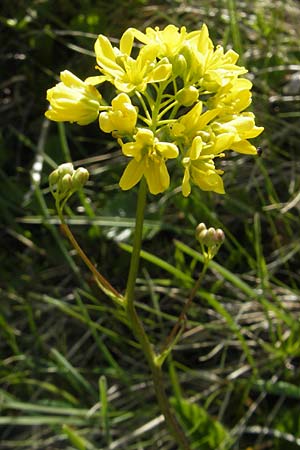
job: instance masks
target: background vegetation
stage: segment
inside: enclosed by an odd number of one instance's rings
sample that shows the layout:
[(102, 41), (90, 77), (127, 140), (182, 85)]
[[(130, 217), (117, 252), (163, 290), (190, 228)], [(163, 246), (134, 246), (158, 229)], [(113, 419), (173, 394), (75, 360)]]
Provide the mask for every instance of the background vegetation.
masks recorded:
[(191, 312), (187, 328), (166, 367), (166, 380), (179, 418), (189, 431), (195, 449), (264, 449), (291, 450), (300, 447), (299, 401), (300, 397), (299, 249), (300, 161), (299, 155), (300, 55), (300, 9), (298, 0), (235, 1), (231, 0), (190, 1), (104, 0), (2, 0), (0, 12), (1, 62), (0, 205), (1, 222), (0, 283), (0, 409), (0, 449), (81, 449), (174, 450), (156, 405), (147, 367), (123, 319), (100, 292), (60, 232), (47, 186), (47, 175), (57, 164), (71, 160), (90, 169), (91, 179), (84, 193), (72, 201), (69, 211), (69, 223), (82, 246), (119, 290), (125, 286), (129, 256), (125, 245), (131, 242), (136, 192), (120, 193), (118, 181), (125, 163), (115, 142), (101, 132), (96, 124), (86, 127), (50, 124), (44, 117), (46, 89), (54, 85), (61, 70), (68, 69), (83, 77), (90, 75), (94, 64), (93, 45), (98, 33), (106, 34), (116, 41), (127, 27), (163, 26), (169, 23), (194, 29), (207, 22), (213, 41), (238, 50), (254, 84), (253, 109), (265, 131), (257, 143), (263, 149), (261, 158), (232, 155), (224, 161), (227, 195), (206, 194), (195, 188), (188, 200), (181, 197), (176, 179), (168, 192), (161, 196), (149, 196), (143, 256), (137, 295), (147, 329), (154, 342), (161, 342), (171, 328), (201, 266), (193, 229), (201, 221), (224, 229), (227, 239), (207, 276)]

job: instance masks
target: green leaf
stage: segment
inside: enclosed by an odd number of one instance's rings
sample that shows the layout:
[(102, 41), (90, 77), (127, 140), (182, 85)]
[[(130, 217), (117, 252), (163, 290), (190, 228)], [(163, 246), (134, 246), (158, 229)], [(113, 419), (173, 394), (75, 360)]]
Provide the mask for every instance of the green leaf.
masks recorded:
[(222, 450), (229, 449), (232, 442), (228, 432), (219, 421), (211, 417), (204, 408), (195, 403), (192, 403), (184, 399), (178, 399), (172, 398), (171, 402), (177, 414), (179, 420), (189, 437), (193, 449), (198, 450), (217, 450), (222, 443)]
[(66, 434), (70, 441), (75, 447), (76, 449), (81, 450), (86, 450), (94, 448), (92, 444), (91, 444), (85, 439), (80, 436), (75, 429), (66, 424), (65, 423), (62, 427), (62, 431)]
[(285, 396), (291, 398), (300, 399), (300, 388), (297, 386), (291, 383), (283, 381), (272, 382), (272, 381), (257, 380), (254, 384), (253, 388), (258, 390), (262, 392), (267, 392), (271, 394), (276, 395)]

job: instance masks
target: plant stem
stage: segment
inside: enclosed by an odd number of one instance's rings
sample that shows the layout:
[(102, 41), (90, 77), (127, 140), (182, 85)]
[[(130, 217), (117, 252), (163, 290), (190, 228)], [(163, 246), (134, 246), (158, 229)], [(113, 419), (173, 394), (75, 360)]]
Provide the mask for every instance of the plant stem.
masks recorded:
[(176, 339), (177, 335), (181, 328), (183, 322), (186, 321), (186, 316), (189, 309), (197, 293), (202, 282), (208, 267), (209, 260), (205, 260), (202, 270), (192, 290), (191, 291), (189, 296), (182, 310), (178, 319), (166, 340), (161, 353), (161, 358), (157, 357), (162, 363), (166, 357), (162, 357), (165, 353), (167, 356), (167, 351), (169, 347), (172, 347), (173, 343)]
[(131, 306), (134, 300), (134, 291), (139, 265), (140, 253), (141, 249), (143, 228), (144, 216), (146, 201), (147, 188), (145, 178), (143, 177), (140, 183), (139, 188), (137, 204), (136, 217), (134, 236), (133, 249), (131, 257), (129, 272), (126, 289), (125, 298), (126, 304)]
[(81, 248), (68, 226), (64, 221), (60, 214), (61, 224), (61, 228), (64, 233), (67, 237), (72, 245), (75, 249), (80, 257), (86, 265), (90, 270), (105, 292), (107, 294), (114, 298), (117, 302), (123, 304), (123, 298), (121, 294), (108, 282), (104, 276), (100, 274), (93, 264)]
[(180, 449), (185, 450), (191, 450), (189, 443), (185, 434), (173, 413), (172, 413), (169, 401), (164, 386), (163, 375), (161, 367), (162, 366), (154, 365), (151, 368), (154, 387), (158, 404), (159, 404), (160, 409), (163, 414), (170, 433), (178, 445)]
[(145, 179), (142, 177), (139, 188), (137, 204), (135, 230), (134, 235), (133, 250), (131, 256), (130, 266), (125, 295), (125, 308), (133, 331), (140, 344), (149, 364), (152, 364), (155, 355), (148, 337), (145, 331), (142, 323), (137, 314), (134, 303), (134, 292), (139, 265), (142, 237), (144, 217), (144, 213), (146, 201), (147, 188)]
[(188, 441), (176, 418), (172, 413), (167, 395), (164, 387), (162, 370), (160, 365), (156, 363), (157, 358), (151, 343), (137, 312), (134, 303), (134, 289), (138, 272), (142, 238), (143, 225), (147, 191), (145, 178), (143, 178), (140, 183), (137, 205), (136, 216), (136, 223), (132, 253), (128, 278), (125, 296), (125, 306), (127, 314), (133, 333), (140, 344), (151, 371), (157, 401), (161, 411), (165, 418), (166, 423), (172, 436), (182, 450), (191, 450)]

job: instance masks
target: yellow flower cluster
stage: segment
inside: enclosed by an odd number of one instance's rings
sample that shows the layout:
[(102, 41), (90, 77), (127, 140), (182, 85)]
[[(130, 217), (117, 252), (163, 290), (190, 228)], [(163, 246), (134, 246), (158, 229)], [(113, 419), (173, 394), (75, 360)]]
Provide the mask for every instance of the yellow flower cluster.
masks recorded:
[[(251, 103), (251, 81), (240, 76), (247, 72), (245, 68), (237, 65), (238, 54), (232, 50), (225, 52), (221, 46), (214, 47), (205, 24), (199, 31), (187, 32), (186, 27), (178, 28), (171, 24), (163, 29), (147, 28), (145, 33), (133, 28), (126, 30), (120, 40), (119, 48), (113, 47), (107, 37), (99, 35), (95, 45), (97, 68), (102, 75), (92, 76), (83, 81), (68, 71), (61, 72), (61, 82), (46, 92), (50, 107), (46, 114), (50, 120), (76, 122), (83, 126), (98, 118), (101, 131), (112, 134), (118, 141), (125, 156), (132, 158), (121, 177), (120, 186), (125, 190), (132, 188), (145, 176), (151, 194), (163, 193), (169, 186), (170, 179), (166, 163), (168, 159), (176, 158), (183, 167), (182, 194), (187, 197), (191, 191), (191, 185), (195, 184), (203, 190), (225, 193), (221, 176), (223, 171), (216, 167), (215, 160), (224, 156), (226, 149), (245, 154), (257, 154), (256, 148), (247, 140), (259, 135), (264, 129), (256, 126), (254, 113), (244, 111)], [(95, 87), (105, 82), (111, 83), (117, 93), (109, 106)]]

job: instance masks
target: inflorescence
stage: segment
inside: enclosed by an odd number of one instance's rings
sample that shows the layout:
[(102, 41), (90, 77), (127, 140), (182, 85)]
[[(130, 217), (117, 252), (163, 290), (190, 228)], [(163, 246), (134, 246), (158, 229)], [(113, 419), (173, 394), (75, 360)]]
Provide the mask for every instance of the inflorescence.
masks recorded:
[[(263, 127), (256, 127), (254, 113), (245, 111), (251, 103), (251, 82), (242, 76), (247, 72), (246, 68), (236, 65), (239, 55), (233, 50), (224, 51), (221, 46), (214, 47), (205, 24), (199, 31), (187, 32), (185, 26), (179, 29), (172, 24), (163, 29), (147, 28), (145, 33), (133, 28), (127, 29), (121, 38), (119, 48), (113, 47), (107, 37), (99, 35), (95, 44), (96, 68), (102, 75), (92, 76), (83, 81), (68, 70), (61, 72), (59, 83), (47, 91), (47, 99), (51, 103), (45, 117), (55, 121), (67, 121), (85, 125), (98, 119), (101, 130), (115, 136), (125, 156), (131, 159), (120, 180), (122, 190), (132, 189), (144, 176), (151, 194), (163, 193), (169, 186), (170, 180), (167, 164), (167, 159), (177, 159), (183, 168), (182, 191), (184, 196), (190, 195), (192, 183), (205, 191), (224, 193), (222, 170), (216, 167), (216, 160), (225, 156), (225, 151), (232, 150), (244, 154), (257, 154), (257, 149), (247, 140), (257, 136), (263, 131)], [(116, 95), (108, 106), (97, 88), (106, 81), (114, 86)]]

